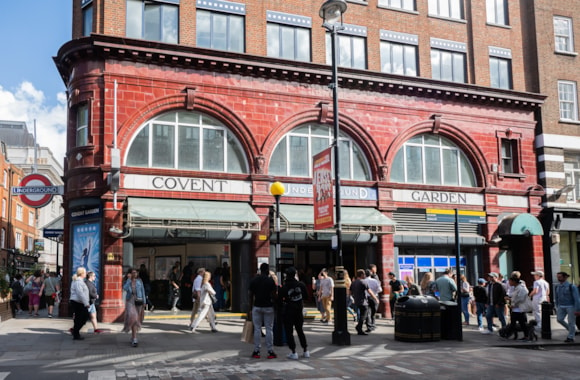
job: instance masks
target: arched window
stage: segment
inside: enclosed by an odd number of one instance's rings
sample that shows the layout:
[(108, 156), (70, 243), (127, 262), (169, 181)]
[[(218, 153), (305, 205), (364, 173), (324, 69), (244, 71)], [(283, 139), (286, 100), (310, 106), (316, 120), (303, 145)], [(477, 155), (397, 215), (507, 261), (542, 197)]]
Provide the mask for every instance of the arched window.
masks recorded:
[(477, 185), (473, 169), (465, 154), (451, 141), (441, 136), (430, 134), (423, 134), (414, 137), (407, 141), (397, 153), (392, 164), (391, 181), (395, 182), (453, 186), (475, 187)]
[(219, 122), (213, 118), (198, 112), (181, 111), (165, 113), (145, 123), (136, 135), (129, 148), (126, 160), (126, 166), (165, 168), (187, 170), (238, 173), (248, 173), (248, 165), (241, 146), (236, 137), (225, 127)]
[[(332, 128), (327, 125), (309, 123), (297, 127), (283, 137), (276, 147), (270, 160), (269, 175), (307, 177), (312, 177), (312, 157), (330, 146), (334, 140)], [(355, 142), (346, 135), (341, 132), (339, 136), (340, 158), (340, 179), (361, 180), (370, 180), (371, 176), (368, 163), (362, 151)]]

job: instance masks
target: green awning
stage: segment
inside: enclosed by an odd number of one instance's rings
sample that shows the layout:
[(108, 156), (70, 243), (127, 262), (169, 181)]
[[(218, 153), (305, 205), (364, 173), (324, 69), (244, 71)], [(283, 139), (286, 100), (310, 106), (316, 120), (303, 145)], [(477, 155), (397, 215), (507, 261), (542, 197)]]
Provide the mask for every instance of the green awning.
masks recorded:
[(130, 228), (157, 228), (221, 230), (235, 230), (260, 231), (260, 220), (248, 203), (238, 202), (206, 201), (174, 199), (142, 198), (128, 198), (128, 216)]
[[(364, 207), (341, 207), (341, 221), (343, 233), (359, 233), (364, 232), (378, 234), (385, 234), (394, 233), (396, 223), (374, 208)], [(281, 229), (287, 232), (307, 232), (314, 231), (314, 207), (311, 205), (298, 205), (280, 204), (281, 224)]]
[(522, 213), (518, 214), (511, 214), (502, 218), (498, 226), (498, 236), (519, 235), (527, 236), (536, 235), (540, 236), (544, 234), (542, 226), (538, 219), (534, 216), (528, 213)]

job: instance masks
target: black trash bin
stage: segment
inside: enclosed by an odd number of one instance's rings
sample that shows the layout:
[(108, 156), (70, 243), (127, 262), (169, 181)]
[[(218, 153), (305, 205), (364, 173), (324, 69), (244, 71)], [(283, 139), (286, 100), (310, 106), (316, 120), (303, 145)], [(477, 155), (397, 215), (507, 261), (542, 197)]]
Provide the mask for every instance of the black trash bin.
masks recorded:
[(439, 301), (441, 313), (441, 339), (448, 340), (454, 340), (459, 339), (459, 333), (461, 326), (461, 318), (458, 310), (459, 306), (457, 302), (449, 301)]
[(405, 296), (398, 299), (395, 305), (395, 340), (401, 341), (414, 342), (439, 341), (441, 337), (440, 330), (440, 307), (438, 302), (434, 297), (428, 296)]

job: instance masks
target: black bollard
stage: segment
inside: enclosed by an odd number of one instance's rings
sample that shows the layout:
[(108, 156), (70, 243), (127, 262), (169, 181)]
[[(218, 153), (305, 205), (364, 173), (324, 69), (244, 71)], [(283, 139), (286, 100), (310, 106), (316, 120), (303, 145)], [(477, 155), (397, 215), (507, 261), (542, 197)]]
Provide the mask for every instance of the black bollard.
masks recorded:
[(553, 307), (551, 303), (544, 301), (541, 305), (541, 314), (542, 318), (541, 329), (541, 335), (542, 339), (551, 339), (551, 318)]

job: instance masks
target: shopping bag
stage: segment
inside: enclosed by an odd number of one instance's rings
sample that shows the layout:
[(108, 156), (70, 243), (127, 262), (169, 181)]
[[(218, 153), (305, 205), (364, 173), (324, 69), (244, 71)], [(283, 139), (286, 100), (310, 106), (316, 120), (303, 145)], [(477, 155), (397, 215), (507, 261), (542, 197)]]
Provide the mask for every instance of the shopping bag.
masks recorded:
[(243, 328), (241, 339), (242, 342), (253, 344), (254, 340), (253, 335), (254, 331), (253, 322), (251, 321), (245, 321)]

